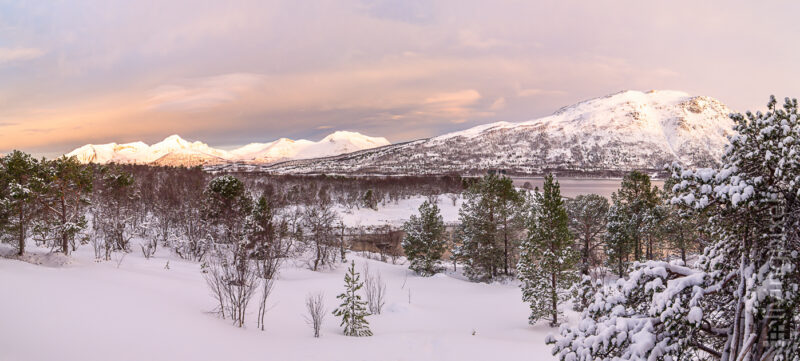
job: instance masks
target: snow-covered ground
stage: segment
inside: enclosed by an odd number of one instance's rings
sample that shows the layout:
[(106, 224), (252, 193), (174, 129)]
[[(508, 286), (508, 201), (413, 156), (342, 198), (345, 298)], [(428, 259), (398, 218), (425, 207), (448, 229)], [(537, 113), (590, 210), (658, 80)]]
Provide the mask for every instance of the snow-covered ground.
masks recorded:
[[(428, 197), (416, 196), (410, 198), (398, 200), (397, 202), (389, 202), (379, 205), (377, 210), (366, 208), (353, 208), (349, 209), (340, 205), (336, 206), (335, 208), (344, 224), (349, 227), (392, 225), (390, 226), (397, 227), (402, 226), (404, 222), (408, 220), (412, 214), (418, 214), (418, 208)], [(438, 197), (437, 203), (444, 222), (449, 223), (458, 221), (459, 210), (463, 202), (462, 196), (457, 194), (455, 204), (452, 199), (454, 195), (450, 194), (445, 194)]]
[[(291, 262), (285, 263), (270, 300), (265, 332), (255, 328), (256, 305), (251, 306), (246, 327), (241, 329), (209, 312), (215, 305), (207, 289), (198, 263), (181, 260), (162, 248), (153, 259), (144, 259), (139, 252), (130, 253), (120, 261), (94, 262), (91, 247), (83, 246), (65, 264), (62, 256), (29, 257), (44, 263), (40, 265), (0, 257), (0, 361), (69, 360), (508, 360), (553, 360), (544, 337), (554, 330), (543, 324), (532, 326), (527, 324), (528, 306), (522, 302), (519, 288), (513, 284), (482, 284), (465, 281), (458, 274), (443, 274), (428, 278), (416, 277), (403, 265), (393, 265), (351, 255), (359, 269), (368, 262), (372, 271), (380, 271), (387, 284), (388, 299), (383, 314), (367, 317), (375, 336), (362, 338), (343, 336), (337, 318), (329, 313), (338, 305), (336, 297), (342, 291), (345, 266), (322, 272), (313, 272)], [(305, 295), (324, 291), (328, 313), (319, 339), (312, 338), (312, 331), (303, 318)], [(12, 253), (8, 245), (0, 245), (0, 253)], [(31, 253), (44, 255), (47, 250), (34, 248)]]

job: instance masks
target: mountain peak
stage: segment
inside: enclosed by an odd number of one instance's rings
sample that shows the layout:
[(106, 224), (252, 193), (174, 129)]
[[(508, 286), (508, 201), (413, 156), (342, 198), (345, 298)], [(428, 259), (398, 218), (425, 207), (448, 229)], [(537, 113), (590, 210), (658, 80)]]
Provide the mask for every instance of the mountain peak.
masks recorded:
[(167, 137), (162, 141), (164, 142), (186, 142), (182, 137), (176, 134), (174, 134)]
[(391, 144), (385, 137), (373, 137), (362, 134), (358, 132), (348, 131), (336, 131), (323, 138), (320, 142), (348, 142), (354, 144), (366, 146), (372, 144), (372, 147), (381, 146)]
[(92, 162), (101, 164), (110, 162), (169, 165), (188, 165), (221, 163), (235, 161), (270, 163), (283, 160), (330, 156), (390, 144), (385, 138), (366, 136), (356, 132), (336, 131), (318, 142), (301, 139), (295, 140), (283, 137), (268, 143), (252, 143), (230, 151), (215, 149), (200, 141), (190, 142), (176, 134), (170, 135), (160, 142), (150, 145), (140, 142), (122, 144), (112, 143), (100, 145), (87, 144), (78, 148), (67, 154), (69, 156), (76, 156), (81, 162), (88, 163)]

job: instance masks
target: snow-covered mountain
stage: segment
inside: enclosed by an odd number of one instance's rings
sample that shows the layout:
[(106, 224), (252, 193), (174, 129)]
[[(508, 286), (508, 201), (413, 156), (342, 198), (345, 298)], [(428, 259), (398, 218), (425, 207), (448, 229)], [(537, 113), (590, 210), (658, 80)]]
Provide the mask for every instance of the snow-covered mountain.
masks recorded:
[(388, 145), (391, 143), (385, 138), (365, 136), (357, 132), (337, 131), (316, 142), (305, 140), (293, 140), (284, 138), (268, 143), (252, 143), (230, 152), (238, 160), (262, 164), (292, 159), (302, 159), (324, 157), (341, 154)]
[(149, 164), (179, 166), (209, 165), (233, 162), (252, 162), (263, 164), (294, 159), (301, 159), (331, 156), (390, 144), (385, 138), (366, 136), (355, 132), (337, 131), (317, 142), (306, 140), (295, 141), (284, 138), (268, 143), (252, 143), (237, 149), (227, 151), (213, 148), (199, 141), (189, 142), (177, 135), (170, 136), (158, 143), (151, 145), (139, 142), (121, 144), (113, 143), (99, 145), (87, 144), (70, 152), (66, 156), (76, 156), (81, 162), (103, 164), (112, 162), (119, 163)]
[(500, 122), (488, 124), (432, 138), (375, 148), (326, 158), (288, 161), (265, 166), (261, 170), (279, 173), (410, 174), (482, 173), (491, 169), (501, 169), (513, 174), (539, 174), (554, 170), (563, 172), (600, 175), (635, 170), (660, 171), (664, 164), (676, 161), (688, 165), (702, 166), (717, 163), (721, 157), (733, 124), (729, 117), (731, 110), (719, 101), (705, 96), (692, 96), (678, 91), (625, 91), (562, 108), (550, 116), (519, 123)]

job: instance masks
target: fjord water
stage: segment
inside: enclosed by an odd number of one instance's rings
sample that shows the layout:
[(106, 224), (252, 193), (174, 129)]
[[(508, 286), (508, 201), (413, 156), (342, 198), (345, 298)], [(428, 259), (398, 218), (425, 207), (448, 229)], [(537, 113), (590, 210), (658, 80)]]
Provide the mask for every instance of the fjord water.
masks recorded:
[[(562, 196), (570, 198), (583, 194), (598, 194), (610, 199), (613, 192), (617, 191), (622, 181), (619, 177), (610, 179), (606, 178), (600, 179), (576, 178), (558, 178)], [(515, 186), (523, 186), (526, 182), (530, 182), (533, 187), (542, 188), (544, 179), (540, 177), (523, 177), (519, 178), (513, 177), (513, 182)], [(663, 187), (664, 181), (655, 179), (651, 180), (652, 184), (660, 188)]]

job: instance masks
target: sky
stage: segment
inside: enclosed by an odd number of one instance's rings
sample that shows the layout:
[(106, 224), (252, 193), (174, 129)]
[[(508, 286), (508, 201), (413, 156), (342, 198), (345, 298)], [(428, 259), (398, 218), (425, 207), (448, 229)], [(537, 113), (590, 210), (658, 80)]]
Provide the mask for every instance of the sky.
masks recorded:
[(797, 44), (800, 24), (796, 19), (800, 6), (795, 2), (699, 1), (434, 1), (412, 0), (259, 1), (148, 0), (16, 1), (0, 0), (0, 154), (16, 148), (38, 155), (56, 156), (87, 143), (144, 141), (151, 144), (173, 134), (223, 148), (286, 137), (316, 140), (335, 130), (356, 131), (395, 142), (423, 138), (494, 121), (523, 121), (545, 116), (566, 105), (624, 90), (668, 89), (715, 97), (738, 111), (763, 109), (770, 95), (800, 97), (800, 48)]

